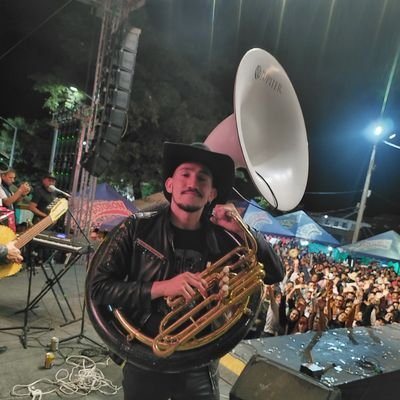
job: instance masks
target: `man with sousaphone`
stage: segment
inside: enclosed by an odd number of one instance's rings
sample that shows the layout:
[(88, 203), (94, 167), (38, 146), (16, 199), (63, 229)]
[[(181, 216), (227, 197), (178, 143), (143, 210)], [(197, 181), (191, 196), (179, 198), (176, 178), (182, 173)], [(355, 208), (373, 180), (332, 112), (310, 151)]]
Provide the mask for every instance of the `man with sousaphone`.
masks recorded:
[[(280, 260), (263, 236), (251, 231), (243, 224), (235, 207), (226, 203), (234, 181), (235, 169), (233, 160), (227, 155), (211, 151), (203, 144), (195, 143), (190, 145), (166, 142), (164, 146), (163, 161), (164, 195), (170, 203), (157, 211), (141, 216), (131, 216), (109, 234), (95, 254), (88, 272), (86, 290), (89, 316), (98, 333), (114, 352), (126, 363), (123, 370), (123, 387), (126, 400), (219, 399), (218, 380), (215, 360), (234, 347), (249, 330), (257, 310), (249, 310), (254, 296), (259, 306), (263, 282), (270, 284), (283, 280), (283, 268)], [(164, 320), (171, 307), (186, 311), (190, 315), (181, 328), (174, 328), (163, 336), (160, 332), (164, 327), (180, 320), (181, 314), (171, 316), (172, 322)], [(213, 321), (203, 328), (196, 330), (209, 312), (213, 312)], [(243, 305), (232, 298), (234, 306), (224, 311), (234, 293), (242, 300)], [(218, 327), (219, 320), (226, 318), (229, 329)], [(215, 328), (219, 333), (209, 340), (207, 335)], [(207, 303), (200, 311), (191, 312), (198, 309), (197, 301)], [(193, 329), (194, 333), (188, 340), (185, 329)], [(252, 280), (241, 272), (247, 268)], [(264, 265), (265, 274), (259, 266), (259, 262)], [(220, 277), (222, 282), (215, 282), (215, 277)], [(123, 327), (130, 333), (128, 339)], [(220, 266), (225, 259), (228, 265)], [(185, 334), (176, 333), (181, 329)]]
[(156, 211), (131, 216), (109, 233), (93, 257), (86, 280), (86, 299), (88, 314), (95, 329), (121, 364), (125, 361), (123, 384), (125, 400), (218, 400), (217, 360), (233, 348), (245, 337), (256, 317), (261, 303), (264, 283), (271, 284), (282, 281), (284, 273), (280, 259), (263, 236), (246, 227), (233, 204), (227, 204), (234, 180), (235, 165), (246, 167), (256, 187), (272, 206), (282, 211), (290, 210), (298, 204), (306, 187), (308, 168), (308, 148), (303, 117), (295, 92), (284, 70), (271, 55), (260, 49), (250, 49), (243, 58), (236, 73), (234, 100), (234, 113), (219, 124), (203, 144), (164, 143), (163, 155), (164, 194), (169, 203)]

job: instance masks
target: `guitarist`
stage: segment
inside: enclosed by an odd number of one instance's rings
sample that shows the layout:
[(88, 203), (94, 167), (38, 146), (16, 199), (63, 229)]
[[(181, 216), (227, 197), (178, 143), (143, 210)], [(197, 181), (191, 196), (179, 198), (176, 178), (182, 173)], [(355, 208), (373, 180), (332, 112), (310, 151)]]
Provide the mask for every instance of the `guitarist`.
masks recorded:
[(16, 242), (12, 241), (6, 244), (0, 244), (0, 264), (6, 263), (7, 262), (11, 262), (20, 263), (24, 260), (19, 249), (15, 246), (15, 243)]
[[(12, 241), (5, 244), (0, 244), (0, 264), (7, 263), (5, 262), (10, 262), (21, 263), (23, 260), (23, 258), (20, 251), (15, 245), (14, 241)], [(7, 347), (5, 346), (0, 346), (0, 354), (5, 353), (3, 352), (7, 351)]]

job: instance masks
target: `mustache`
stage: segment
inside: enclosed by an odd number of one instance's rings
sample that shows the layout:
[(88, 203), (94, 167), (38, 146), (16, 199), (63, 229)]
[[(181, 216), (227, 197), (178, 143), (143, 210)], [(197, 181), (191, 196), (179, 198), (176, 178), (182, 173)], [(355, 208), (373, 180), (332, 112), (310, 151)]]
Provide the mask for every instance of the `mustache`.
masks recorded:
[(203, 197), (202, 193), (198, 190), (194, 188), (193, 189), (189, 189), (182, 191), (182, 194), (190, 193), (194, 193), (201, 198)]

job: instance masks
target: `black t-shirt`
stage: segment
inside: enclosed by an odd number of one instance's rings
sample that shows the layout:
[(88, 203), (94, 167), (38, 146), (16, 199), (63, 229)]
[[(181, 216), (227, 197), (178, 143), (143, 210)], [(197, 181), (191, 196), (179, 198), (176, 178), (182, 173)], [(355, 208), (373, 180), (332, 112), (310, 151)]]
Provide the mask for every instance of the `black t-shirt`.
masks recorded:
[(202, 229), (196, 230), (185, 230), (172, 226), (174, 239), (173, 240), (175, 252), (175, 275), (188, 271), (193, 273), (202, 271), (203, 267), (202, 253), (204, 252), (205, 244), (205, 235)]
[[(43, 212), (47, 214), (50, 212), (47, 208), (50, 203), (56, 198), (56, 194), (54, 192), (50, 192), (45, 189), (43, 185), (42, 185), (35, 187), (33, 193), (31, 201), (32, 202), (36, 204), (38, 209)], [(41, 219), (37, 216), (34, 217), (34, 222), (35, 222)]]

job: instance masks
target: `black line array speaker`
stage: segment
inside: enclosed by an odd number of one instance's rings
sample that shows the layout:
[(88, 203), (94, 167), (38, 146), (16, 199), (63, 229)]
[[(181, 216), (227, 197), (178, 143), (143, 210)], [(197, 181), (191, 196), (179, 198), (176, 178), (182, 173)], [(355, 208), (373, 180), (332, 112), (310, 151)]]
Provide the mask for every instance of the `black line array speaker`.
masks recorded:
[(314, 379), (299, 372), (298, 373), (274, 362), (256, 355), (250, 360), (232, 388), (230, 395), (230, 400), (280, 400), (284, 399), (307, 400), (341, 400), (341, 395), (338, 389), (326, 387)]
[(96, 126), (94, 138), (87, 153), (82, 158), (81, 164), (92, 176), (99, 176), (104, 172), (116, 149), (127, 126), (127, 119), (137, 51), (139, 38), (141, 31), (137, 28), (132, 28), (122, 35), (122, 40), (120, 44), (112, 54), (111, 61), (111, 65), (108, 70), (104, 102), (99, 125)]
[(239, 344), (232, 352), (248, 363), (237, 379), (230, 392), (230, 400), (277, 400), (284, 399), (309, 400), (391, 400), (400, 393), (400, 324), (393, 324), (382, 327), (370, 328), (363, 327), (335, 329), (324, 332), (309, 332), (301, 334), (250, 340)]

